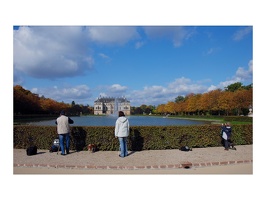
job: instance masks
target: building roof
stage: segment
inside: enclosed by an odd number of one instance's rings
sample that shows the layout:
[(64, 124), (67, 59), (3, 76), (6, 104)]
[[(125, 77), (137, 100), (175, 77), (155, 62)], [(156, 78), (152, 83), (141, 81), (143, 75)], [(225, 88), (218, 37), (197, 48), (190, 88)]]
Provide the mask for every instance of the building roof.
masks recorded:
[(98, 99), (94, 101), (95, 103), (98, 102), (108, 103), (116, 101), (115, 100), (116, 98), (119, 103), (124, 103), (124, 102), (128, 103), (131, 102), (124, 97), (114, 98), (116, 97), (99, 97)]

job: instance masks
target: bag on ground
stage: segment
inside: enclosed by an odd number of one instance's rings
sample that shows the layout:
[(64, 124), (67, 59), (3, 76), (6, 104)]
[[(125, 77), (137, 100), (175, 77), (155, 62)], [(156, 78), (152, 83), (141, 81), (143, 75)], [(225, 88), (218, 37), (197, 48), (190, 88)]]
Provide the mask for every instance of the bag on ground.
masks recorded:
[(49, 151), (50, 152), (57, 152), (58, 150), (58, 146), (54, 145), (52, 145)]
[(53, 143), (49, 151), (50, 153), (54, 152), (58, 152), (60, 149), (60, 144), (59, 139), (54, 139)]
[(35, 155), (37, 154), (37, 146), (31, 146), (27, 148), (26, 151), (26, 152), (28, 156)]
[(187, 146), (183, 146), (179, 149), (182, 151), (192, 151), (192, 148), (191, 148)]

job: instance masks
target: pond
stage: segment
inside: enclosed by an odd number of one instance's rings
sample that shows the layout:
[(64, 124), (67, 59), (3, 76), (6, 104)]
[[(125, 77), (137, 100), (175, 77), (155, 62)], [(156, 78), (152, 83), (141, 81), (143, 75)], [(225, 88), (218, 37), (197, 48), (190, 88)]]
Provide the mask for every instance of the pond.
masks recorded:
[[(210, 122), (194, 120), (182, 119), (167, 117), (166, 118), (162, 117), (148, 116), (127, 116), (130, 126), (161, 126), (188, 125), (192, 125), (209, 124)], [(117, 117), (111, 116), (83, 116), (79, 117), (71, 117), (72, 120), (74, 120), (74, 124), (71, 126), (114, 126), (116, 121)], [(55, 122), (55, 118), (54, 120), (50, 120), (35, 122), (30, 122), (29, 125), (35, 125), (52, 126), (56, 126)]]

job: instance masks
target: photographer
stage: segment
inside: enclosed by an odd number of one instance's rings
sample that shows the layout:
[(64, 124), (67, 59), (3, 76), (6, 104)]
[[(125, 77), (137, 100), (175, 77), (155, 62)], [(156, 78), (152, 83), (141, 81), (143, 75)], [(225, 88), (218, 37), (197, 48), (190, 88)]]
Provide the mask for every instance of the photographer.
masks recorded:
[(221, 132), (224, 143), (225, 148), (224, 150), (228, 151), (230, 147), (231, 145), (232, 147), (232, 149), (236, 150), (236, 147), (235, 149), (234, 145), (231, 140), (232, 133), (232, 129), (229, 122), (228, 122), (224, 124), (222, 124)]
[[(65, 117), (65, 112), (66, 111), (62, 110), (59, 117), (56, 119), (55, 123), (57, 126), (57, 131), (59, 136), (59, 140), (61, 151), (61, 155), (64, 155), (69, 154), (70, 142), (70, 129), (69, 124), (73, 124), (75, 122), (72, 119), (66, 116)], [(65, 152), (64, 143), (66, 143), (66, 154)]]

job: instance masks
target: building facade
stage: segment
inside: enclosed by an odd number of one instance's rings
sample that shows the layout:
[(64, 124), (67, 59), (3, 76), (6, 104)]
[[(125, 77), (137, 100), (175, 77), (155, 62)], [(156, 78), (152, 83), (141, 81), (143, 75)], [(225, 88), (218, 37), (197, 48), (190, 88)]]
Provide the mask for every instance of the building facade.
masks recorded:
[(105, 97), (101, 97), (94, 101), (94, 115), (108, 115), (117, 114), (119, 110), (120, 111), (122, 111), (126, 114), (124, 115), (130, 115), (130, 101), (125, 98), (121, 98)]

